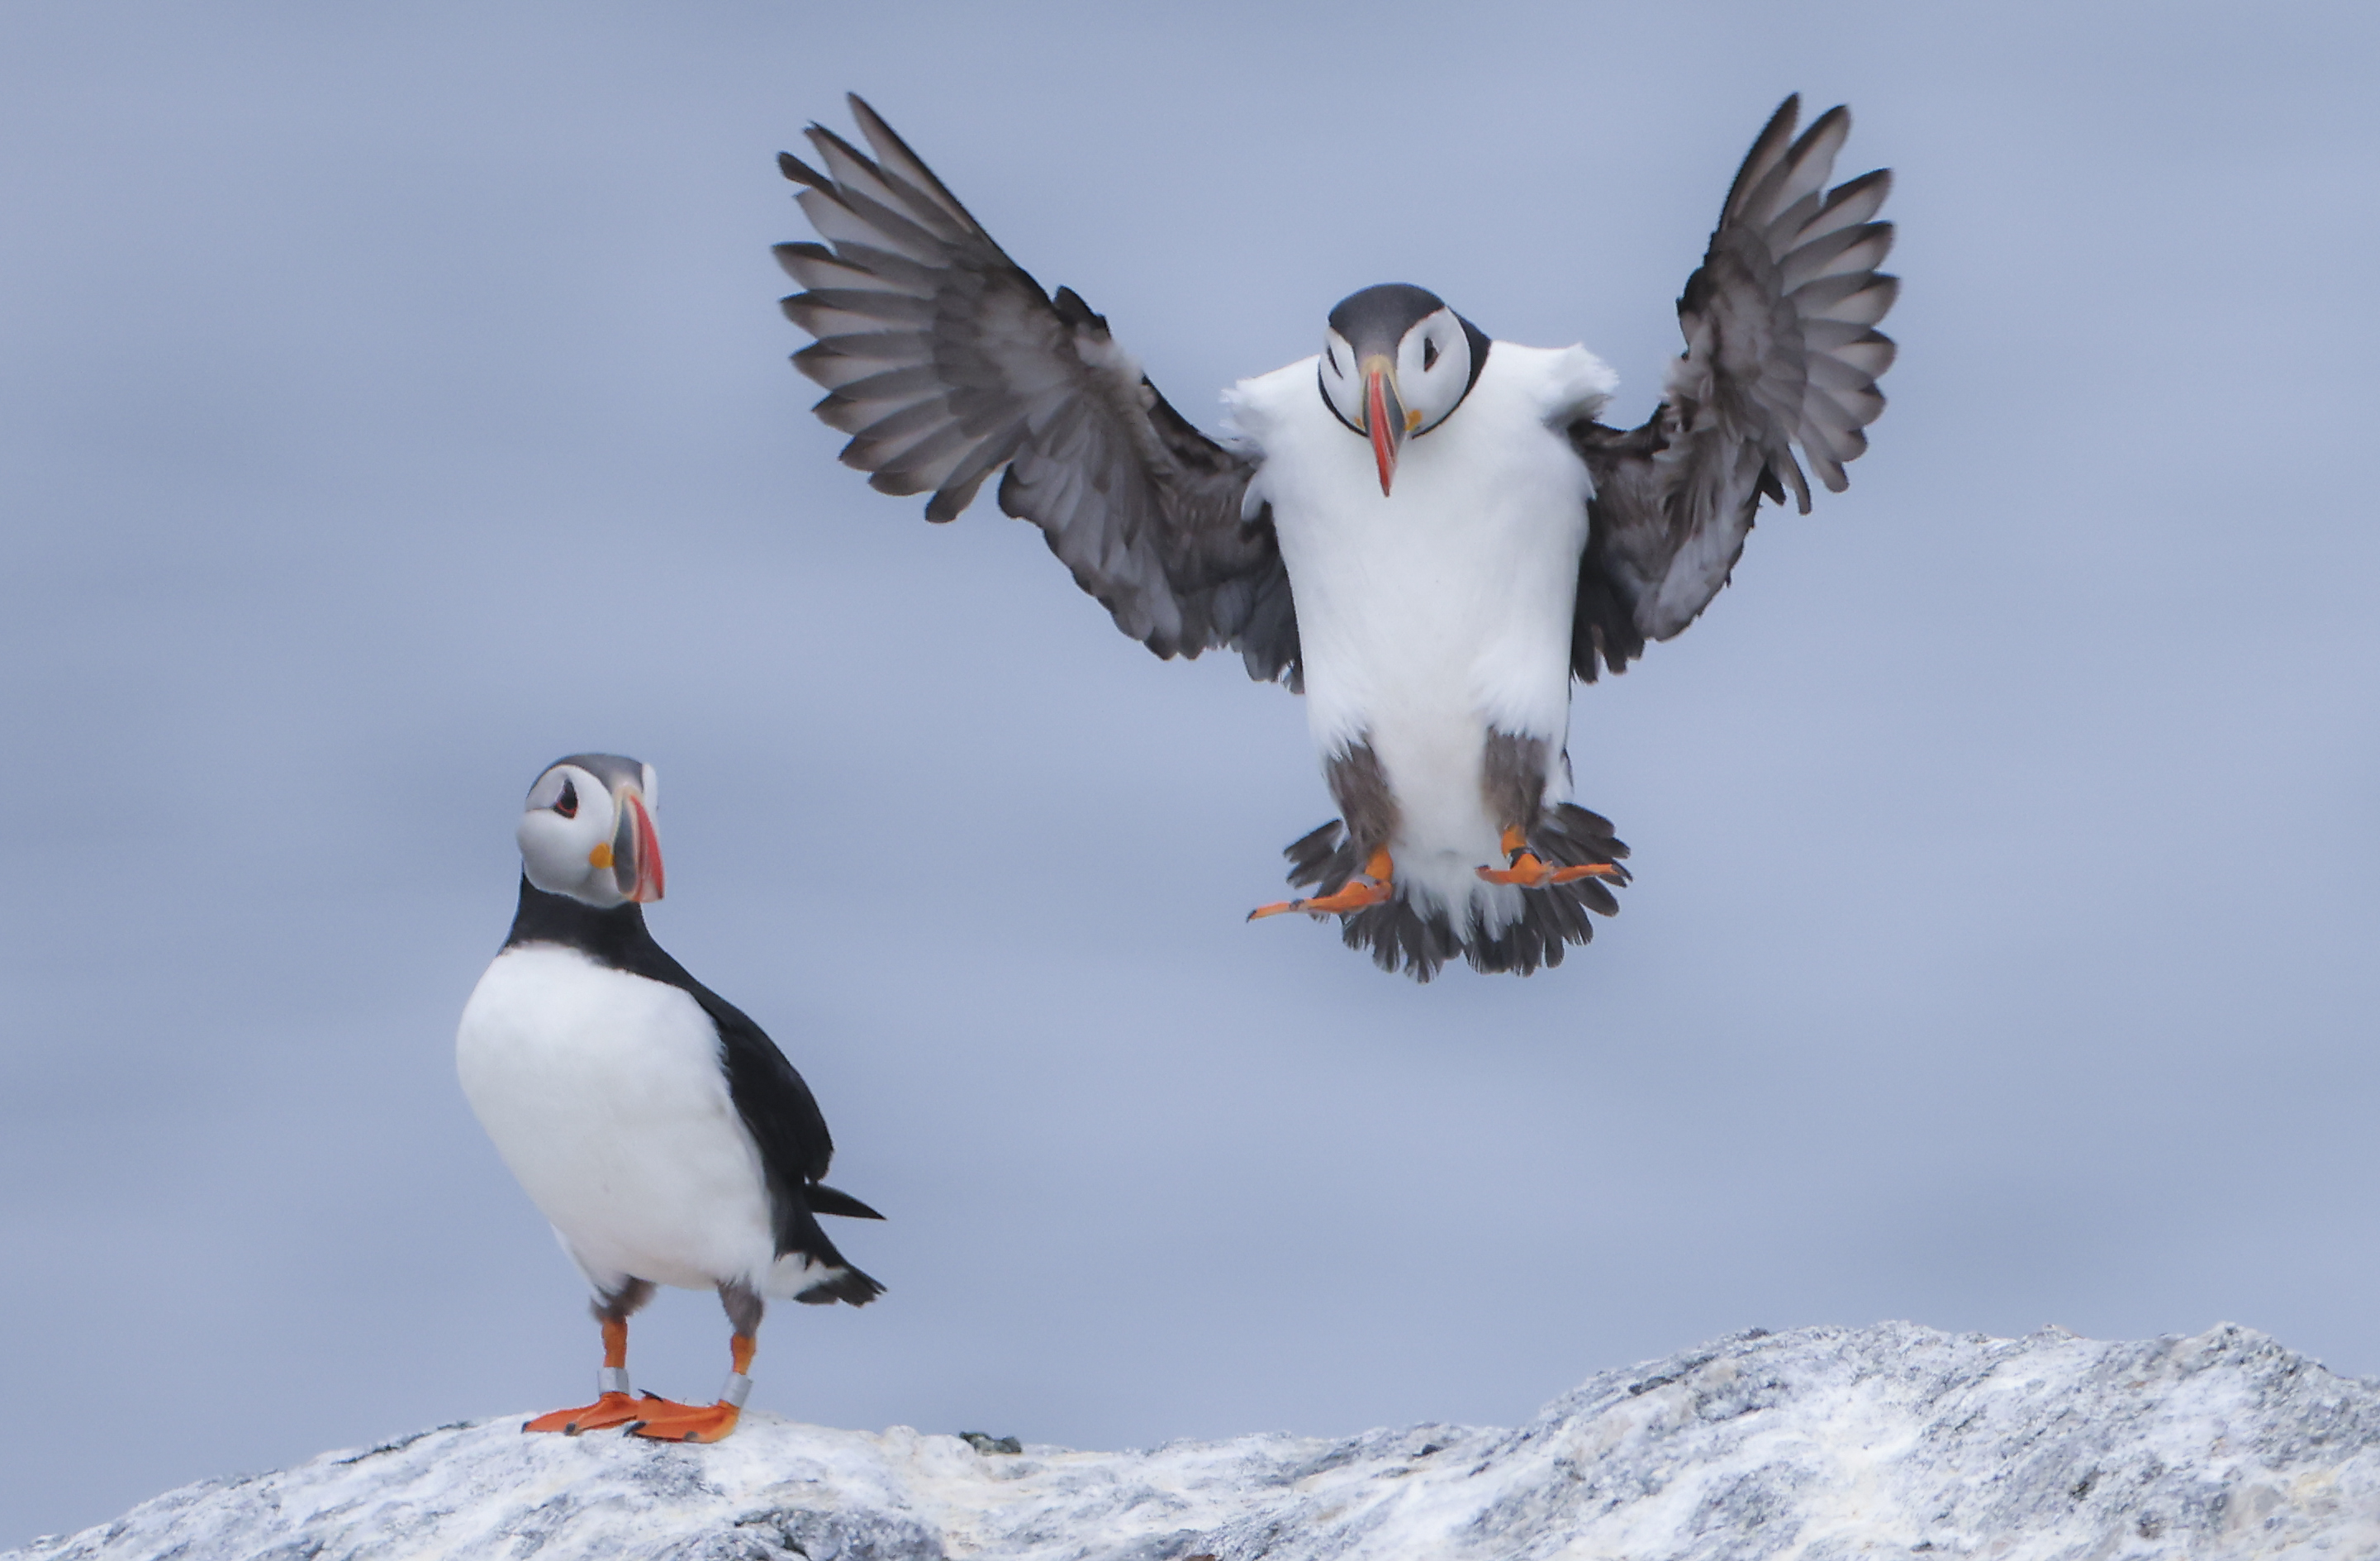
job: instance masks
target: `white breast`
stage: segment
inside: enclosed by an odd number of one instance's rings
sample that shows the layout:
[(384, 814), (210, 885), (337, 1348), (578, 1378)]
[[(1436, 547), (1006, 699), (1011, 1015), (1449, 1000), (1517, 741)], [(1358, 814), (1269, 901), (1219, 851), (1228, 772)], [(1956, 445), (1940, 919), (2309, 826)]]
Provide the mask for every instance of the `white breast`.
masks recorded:
[[(1233, 422), (1264, 454), (1254, 491), (1270, 508), (1294, 594), (1311, 730), (1324, 757), (1367, 740), (1378, 754), (1402, 816), (1396, 849), (1399, 879), (1433, 884), (1451, 902), (1472, 897), (1476, 865), (1500, 862), (1498, 832), (1480, 788), (1485, 739), (1490, 727), (1541, 738), (1559, 754), (1567, 739), (1571, 632), (1591, 479), (1559, 425), (1609, 396), (1611, 372), (1583, 348), (1539, 349), (1496, 342), (1473, 392), (1441, 427), (1404, 444), (1390, 496), (1381, 495), (1370, 444), (1335, 421), (1319, 397), (1312, 359), (1240, 384), (1227, 396)], [(1557, 765), (1551, 796), (1565, 796), (1566, 782)]]
[(689, 994), (677, 988), (604, 967), (568, 948), (532, 944), (506, 950), (489, 967), (467, 1005), (457, 1034), (457, 1066), (465, 1093), (502, 1156), (591, 1282), (609, 1288), (629, 1275), (674, 1286), (704, 1289), (730, 1278), (762, 1287), (772, 1266), (773, 1244), (761, 1160), (728, 1094), (714, 1024)]

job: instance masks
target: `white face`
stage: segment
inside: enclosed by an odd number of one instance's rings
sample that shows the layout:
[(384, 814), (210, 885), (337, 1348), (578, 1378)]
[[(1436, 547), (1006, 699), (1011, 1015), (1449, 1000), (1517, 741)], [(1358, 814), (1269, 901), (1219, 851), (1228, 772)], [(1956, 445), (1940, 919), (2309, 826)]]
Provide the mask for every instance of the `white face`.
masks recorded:
[[(1395, 396), (1404, 413), (1404, 436), (1427, 432), (1449, 416), (1469, 387), (1472, 365), (1469, 337), (1452, 311), (1442, 308), (1412, 325), (1398, 344), (1392, 368)], [(1320, 374), (1324, 389), (1340, 416), (1356, 429), (1369, 433), (1365, 368), (1345, 338), (1335, 329), (1328, 331)]]
[(661, 859), (651, 812), (658, 777), (650, 765), (642, 765), (636, 780), (621, 780), (616, 792), (589, 770), (565, 761), (548, 769), (529, 790), (516, 831), (526, 875), (538, 888), (602, 909), (662, 897)]

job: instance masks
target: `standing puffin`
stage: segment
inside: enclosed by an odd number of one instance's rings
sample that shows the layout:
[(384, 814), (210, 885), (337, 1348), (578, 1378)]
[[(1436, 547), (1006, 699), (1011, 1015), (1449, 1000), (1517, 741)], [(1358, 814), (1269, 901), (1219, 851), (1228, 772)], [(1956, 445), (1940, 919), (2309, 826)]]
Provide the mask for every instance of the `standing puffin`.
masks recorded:
[[(814, 1216), (883, 1217), (854, 1198), (820, 1184), (833, 1150), (825, 1120), (803, 1079), (758, 1024), (692, 978), (648, 933), (641, 906), (663, 897), (663, 867), (652, 816), (658, 782), (652, 767), (613, 754), (577, 754), (552, 763), (530, 789), (516, 831), (525, 870), (511, 934), (467, 1003), (457, 1034), (457, 1072), (478, 1119), (591, 1286), (605, 1351), (596, 1403), (532, 1419), (524, 1430), (577, 1433), (623, 1424), (649, 1438), (711, 1443), (732, 1433), (751, 1385), (747, 1373), (767, 1298), (866, 1305), (882, 1287), (843, 1259)], [(700, 1407), (632, 1395), (626, 1367), (627, 1321), (659, 1285), (717, 1290), (732, 1324), (731, 1371), (718, 1402)]]
[(1591, 353), (1497, 341), (1418, 286), (1366, 287), (1330, 311), (1322, 351), (1227, 393), (1232, 437), (1211, 441), (1175, 411), (1075, 292), (1044, 293), (865, 102), (849, 100), (873, 159), (822, 127), (808, 132), (824, 170), (780, 155), (823, 243), (779, 245), (781, 263), (806, 289), (783, 307), (818, 341), (794, 361), (829, 392), (815, 411), (851, 438), (841, 457), (889, 494), (929, 494), (928, 519), (954, 519), (996, 472), (1000, 508), (1036, 524), (1081, 587), (1160, 657), (1236, 649), (1253, 676), (1303, 690), (1329, 788), (1342, 815), (1287, 848), (1292, 883), (1314, 893), (1255, 911), (1339, 914), (1345, 942), (1425, 981), (1458, 952), (1480, 970), (1529, 972), (1592, 936), (1587, 912), (1613, 914), (1626, 850), (1604, 819), (1569, 801), (1569, 683), (1612, 672), (1691, 623), (1729, 579), (1762, 497), (1811, 504), (1794, 444), (1834, 492), (1885, 403), (1876, 385), (1895, 348), (1875, 327), (1895, 300), (1882, 169), (1826, 189), (1851, 120), (1838, 106), (1796, 138), (1797, 97), (1780, 105), (1737, 173), (1706, 256), (1677, 304), (1686, 343), (1650, 421), (1626, 432), (1597, 421), (1617, 380)]

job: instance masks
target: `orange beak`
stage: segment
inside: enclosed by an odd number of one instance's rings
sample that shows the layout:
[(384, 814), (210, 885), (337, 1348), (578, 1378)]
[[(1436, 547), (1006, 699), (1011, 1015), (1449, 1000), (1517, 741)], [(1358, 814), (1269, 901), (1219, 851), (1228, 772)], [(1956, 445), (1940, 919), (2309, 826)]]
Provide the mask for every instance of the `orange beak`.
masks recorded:
[(665, 890), (664, 872), (657, 832), (640, 796), (634, 789), (623, 789), (616, 797), (618, 821), (613, 849), (613, 869), (619, 890), (632, 902), (648, 903), (662, 899)]
[(1365, 362), (1365, 427), (1374, 448), (1383, 496), (1390, 495), (1399, 451), (1406, 434), (1406, 418), (1395, 385), (1393, 366), (1386, 357), (1375, 355)]

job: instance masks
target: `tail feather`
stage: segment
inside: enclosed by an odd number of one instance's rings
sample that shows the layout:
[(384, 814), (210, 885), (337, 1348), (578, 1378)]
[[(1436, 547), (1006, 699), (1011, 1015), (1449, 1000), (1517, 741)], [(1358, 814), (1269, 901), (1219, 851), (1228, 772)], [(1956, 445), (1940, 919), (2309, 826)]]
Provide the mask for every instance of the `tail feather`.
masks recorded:
[[(847, 1262), (816, 1220), (819, 1213), (852, 1217), (881, 1219), (881, 1215), (848, 1194), (816, 1183), (807, 1184), (796, 1193), (782, 1183), (772, 1182), (771, 1189), (777, 1228), (776, 1253), (781, 1270), (784, 1259), (797, 1256), (803, 1261), (803, 1275), (817, 1275), (806, 1288), (790, 1293), (803, 1304), (826, 1304), (840, 1301), (861, 1307), (882, 1293), (883, 1286)], [(771, 1286), (769, 1293), (783, 1296), (788, 1290)]]
[(800, 1292), (795, 1299), (805, 1305), (826, 1305), (840, 1301), (855, 1306), (864, 1306), (883, 1293), (884, 1287), (870, 1276), (856, 1268), (845, 1266), (830, 1272), (820, 1283)]
[(1318, 895), (1335, 893), (1362, 866), (1342, 821), (1333, 818), (1284, 848), (1283, 854), (1292, 863), (1287, 881), (1294, 887), (1310, 888)]
[[(1561, 963), (1567, 945), (1587, 944), (1594, 934), (1591, 914), (1609, 917), (1620, 909), (1613, 889), (1630, 881), (1622, 861), (1630, 853), (1607, 819), (1575, 804), (1562, 803), (1546, 811), (1528, 833), (1529, 848), (1554, 866), (1610, 865), (1613, 873), (1522, 892), (1522, 916), (1491, 933), (1474, 902), (1460, 934), (1444, 909), (1423, 912), (1404, 895), (1341, 917), (1342, 938), (1350, 948), (1367, 950), (1379, 969), (1427, 982), (1457, 956), (1481, 973), (1528, 973)], [(1342, 821), (1332, 820), (1285, 848), (1291, 884), (1323, 896), (1339, 890), (1363, 865)]]

